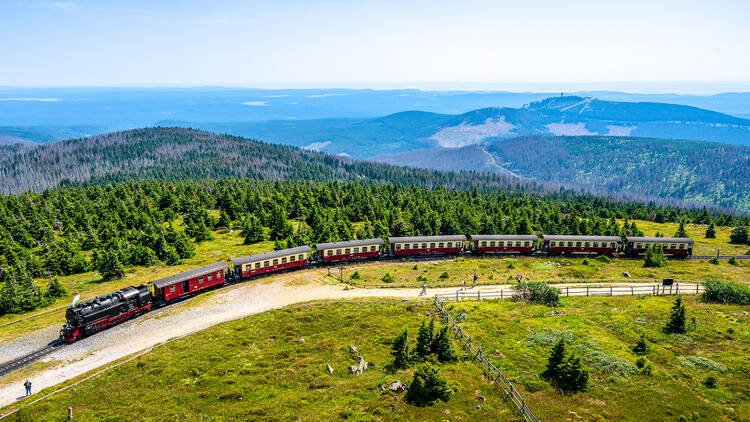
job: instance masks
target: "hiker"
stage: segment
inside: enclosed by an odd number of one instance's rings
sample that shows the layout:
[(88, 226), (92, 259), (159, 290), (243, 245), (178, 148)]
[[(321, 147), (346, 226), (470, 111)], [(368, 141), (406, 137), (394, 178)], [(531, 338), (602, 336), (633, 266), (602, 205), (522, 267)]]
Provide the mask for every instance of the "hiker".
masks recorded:
[(26, 392), (25, 396), (27, 396), (27, 397), (31, 395), (31, 388), (32, 384), (28, 379), (24, 382), (25, 392)]
[(426, 289), (427, 287), (426, 282), (424, 282), (422, 288), (422, 292), (421, 290), (420, 296), (426, 295)]
[(517, 280), (518, 284), (520, 284), (522, 279), (522, 275), (518, 274), (517, 276)]
[(474, 273), (473, 278), (473, 286), (471, 287), (475, 287), (477, 283), (478, 277), (476, 273)]
[(464, 290), (466, 288), (466, 284), (465, 279), (462, 279), (462, 284)]

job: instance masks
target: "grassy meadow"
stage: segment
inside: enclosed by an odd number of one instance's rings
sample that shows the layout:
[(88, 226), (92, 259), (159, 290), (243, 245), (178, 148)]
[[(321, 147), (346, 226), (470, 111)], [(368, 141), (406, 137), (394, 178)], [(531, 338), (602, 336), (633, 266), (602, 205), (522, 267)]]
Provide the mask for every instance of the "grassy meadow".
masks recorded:
[[(407, 328), (414, 348), (417, 328), (433, 308), (430, 304), (325, 304), (272, 311), (216, 326), (166, 345), (38, 403), (22, 409), (18, 421), (60, 421), (72, 406), (76, 420), (143, 421), (214, 420), (309, 421), (338, 420), (379, 421), (401, 420), (432, 421), (516, 420), (512, 406), (501, 399), (501, 392), (484, 378), (476, 362), (466, 360), (441, 367), (455, 391), (450, 401), (421, 409), (403, 402), (403, 395), (380, 390), (379, 386), (394, 380), (410, 383), (413, 368), (391, 374), (383, 368), (390, 362), (389, 343), (400, 330)], [(533, 412), (543, 420), (610, 420), (614, 421), (671, 420), (750, 420), (750, 360), (750, 319), (740, 306), (704, 304), (695, 297), (685, 297), (690, 329), (686, 335), (665, 335), (661, 331), (673, 297), (602, 297), (596, 298), (565, 298), (557, 309), (506, 301), (466, 302), (450, 305), (452, 314), (466, 313), (464, 328), (517, 386)], [(553, 343), (563, 335), (572, 349), (580, 355), (591, 374), (591, 389), (574, 395), (563, 395), (539, 378)], [(640, 374), (634, 363), (637, 357), (630, 350), (642, 332), (651, 347), (646, 356), (653, 368), (650, 375)], [(354, 344), (373, 366), (361, 376), (350, 375), (346, 368), (356, 362), (348, 347)], [(702, 383), (711, 374), (718, 379), (713, 389)], [(326, 363), (335, 368), (332, 376), (326, 372)], [(480, 404), (479, 395), (488, 399)]]
[[(706, 239), (705, 236), (707, 225), (692, 224), (685, 224), (685, 230), (689, 237), (694, 240), (694, 244), (693, 255), (716, 255), (718, 250), (721, 255), (740, 255), (744, 254), (750, 250), (750, 246), (746, 245), (737, 245), (729, 243), (731, 233), (734, 228), (723, 226), (715, 226), (716, 232), (716, 238), (712, 239)], [(670, 237), (674, 236), (680, 225), (676, 223), (658, 223), (642, 220), (629, 220), (635, 221), (637, 226), (644, 234), (644, 236), (654, 236), (657, 232), (662, 234), (666, 237)], [(621, 225), (624, 220), (617, 220)]]
[[(462, 279), (470, 286), (475, 272), (479, 278), (479, 282), (485, 284), (511, 281), (515, 283), (517, 275), (521, 274), (524, 280), (558, 280), (562, 282), (587, 282), (605, 279), (626, 279), (623, 273), (628, 272), (632, 279), (653, 279), (670, 278), (702, 281), (708, 278), (715, 278), (738, 281), (750, 281), (750, 261), (739, 260), (737, 265), (729, 265), (725, 259), (717, 265), (712, 264), (707, 261), (689, 260), (670, 260), (665, 268), (644, 268), (642, 260), (624, 259), (613, 259), (608, 263), (589, 258), (559, 258), (515, 257), (493, 258), (460, 257), (446, 260), (351, 264), (343, 268), (343, 277), (351, 279), (356, 270), (360, 279), (352, 279), (358, 283), (384, 285), (383, 278), (387, 272), (394, 277), (393, 285), (410, 284), (422, 284), (425, 279), (428, 284), (461, 285)], [(338, 268), (332, 272), (339, 274)]]

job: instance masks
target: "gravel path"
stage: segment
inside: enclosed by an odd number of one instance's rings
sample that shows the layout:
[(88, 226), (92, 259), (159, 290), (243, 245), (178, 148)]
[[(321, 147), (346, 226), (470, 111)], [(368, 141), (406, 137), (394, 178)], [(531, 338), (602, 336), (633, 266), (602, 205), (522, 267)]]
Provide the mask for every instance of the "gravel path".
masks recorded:
[[(327, 285), (308, 281), (301, 284), (293, 275), (279, 275), (270, 283), (264, 280), (246, 283), (220, 290), (208, 297), (199, 297), (201, 304), (192, 304), (188, 301), (150, 313), (143, 317), (122, 324), (62, 348), (47, 356), (44, 360), (58, 360), (63, 363), (43, 370), (30, 377), (35, 391), (52, 386), (175, 337), (195, 332), (220, 323), (292, 304), (316, 300), (347, 299), (374, 297), (419, 298), (420, 288), (368, 289), (346, 289), (341, 285)], [(47, 342), (48, 330), (43, 330), (18, 339), (0, 349), (5, 362), (7, 356), (18, 355), (43, 346)], [(8, 375), (5, 380), (0, 380), (0, 408), (17, 400), (23, 388), (17, 380), (10, 380)], [(434, 294), (456, 293), (456, 288), (429, 288), (427, 299), (431, 299)], [(480, 291), (496, 291), (500, 289), (509, 289), (511, 285), (483, 286)], [(51, 327), (56, 333), (59, 327)], [(473, 292), (479, 289), (467, 289)]]

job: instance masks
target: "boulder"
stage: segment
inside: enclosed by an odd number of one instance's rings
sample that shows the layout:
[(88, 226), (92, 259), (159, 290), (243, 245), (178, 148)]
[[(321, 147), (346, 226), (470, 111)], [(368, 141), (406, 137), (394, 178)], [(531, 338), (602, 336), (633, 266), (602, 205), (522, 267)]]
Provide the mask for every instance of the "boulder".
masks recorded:
[(478, 396), (477, 398), (480, 403), (484, 403), (486, 402), (486, 398), (487, 397), (479, 395), (481, 396)]
[(305, 342), (306, 341), (302, 338), (298, 338), (300, 339), (294, 340), (295, 345), (296, 344), (304, 344)]
[(356, 353), (360, 353), (359, 352), (358, 348), (353, 345), (350, 345), (350, 346), (349, 350)]
[(330, 375), (333, 375), (333, 369), (327, 362), (326, 367), (326, 369)]
[(397, 393), (401, 393), (405, 391), (406, 390), (406, 386), (398, 380), (396, 380), (391, 383), (388, 387), (389, 390), (394, 392)]
[(622, 273), (624, 277), (629, 278), (631, 278), (631, 276), (629, 272), (626, 271)]

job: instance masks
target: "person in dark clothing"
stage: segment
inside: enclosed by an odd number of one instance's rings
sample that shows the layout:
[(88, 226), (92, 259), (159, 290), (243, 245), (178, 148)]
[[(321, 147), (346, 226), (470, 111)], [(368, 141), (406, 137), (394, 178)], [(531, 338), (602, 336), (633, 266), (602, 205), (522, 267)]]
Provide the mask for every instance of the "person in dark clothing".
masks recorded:
[(475, 273), (474, 272), (473, 279), (473, 285), (472, 287), (476, 286), (478, 278), (477, 274)]
[(32, 383), (27, 379), (23, 385), (24, 385), (26, 393), (26, 396), (30, 396), (31, 394), (31, 389)]

